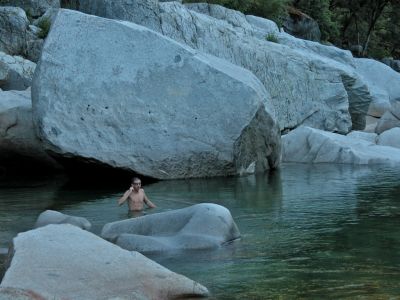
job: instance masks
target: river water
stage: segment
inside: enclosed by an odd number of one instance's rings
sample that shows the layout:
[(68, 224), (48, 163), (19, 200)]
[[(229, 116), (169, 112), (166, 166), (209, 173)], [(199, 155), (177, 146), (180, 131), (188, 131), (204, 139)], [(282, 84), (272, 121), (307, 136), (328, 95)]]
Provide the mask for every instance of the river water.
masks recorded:
[[(260, 176), (158, 182), (144, 187), (148, 196), (159, 208), (145, 212), (154, 213), (176, 209), (203, 202), (211, 202), (223, 205), (230, 210), (242, 234), (242, 239), (217, 250), (196, 252), (172, 253), (149, 257), (166, 267), (201, 283), (211, 291), (213, 299), (318, 299), (322, 298), (371, 299), (400, 299), (400, 169), (380, 167), (359, 167), (340, 165), (322, 165), (284, 164), (280, 170)], [(39, 180), (17, 180), (1, 184), (0, 189), (0, 250), (4, 253), (13, 236), (32, 227), (39, 213), (46, 209), (53, 209), (69, 214), (85, 217), (93, 224), (92, 232), (99, 233), (105, 223), (128, 218), (126, 207), (116, 207), (116, 199), (122, 194), (123, 189), (104, 185), (94, 188), (66, 185), (63, 178)]]

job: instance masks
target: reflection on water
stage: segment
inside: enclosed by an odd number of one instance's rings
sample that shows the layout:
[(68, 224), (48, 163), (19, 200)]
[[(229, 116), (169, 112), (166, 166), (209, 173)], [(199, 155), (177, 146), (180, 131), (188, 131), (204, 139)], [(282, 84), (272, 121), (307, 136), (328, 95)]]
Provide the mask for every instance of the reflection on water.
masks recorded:
[[(159, 207), (153, 210), (145, 210), (147, 214), (171, 210), (202, 202), (211, 202), (223, 205), (230, 210), (242, 234), (242, 239), (217, 250), (172, 253), (150, 257), (172, 270), (185, 275), (207, 286), (216, 299), (325, 298), (396, 299), (400, 294), (400, 170), (380, 168), (325, 165), (316, 166), (300, 165), (285, 165), (279, 170), (266, 175), (235, 178), (203, 179), (160, 182), (145, 187), (146, 194)], [(38, 214), (45, 209), (54, 209), (69, 214), (86, 217), (93, 223), (93, 232), (99, 233), (105, 223), (128, 218), (127, 207), (117, 207), (116, 201), (124, 191), (102, 186), (97, 189), (83, 189), (69, 188), (53, 182), (38, 187), (0, 187), (0, 248), (5, 248), (15, 233), (31, 228)]]

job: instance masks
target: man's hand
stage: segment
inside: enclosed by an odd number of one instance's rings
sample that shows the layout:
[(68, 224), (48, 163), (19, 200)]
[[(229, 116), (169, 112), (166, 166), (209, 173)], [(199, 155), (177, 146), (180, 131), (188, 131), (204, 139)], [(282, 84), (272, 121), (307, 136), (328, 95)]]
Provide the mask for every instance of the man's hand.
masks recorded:
[(131, 192), (133, 191), (133, 187), (132, 185), (129, 189), (130, 193)]

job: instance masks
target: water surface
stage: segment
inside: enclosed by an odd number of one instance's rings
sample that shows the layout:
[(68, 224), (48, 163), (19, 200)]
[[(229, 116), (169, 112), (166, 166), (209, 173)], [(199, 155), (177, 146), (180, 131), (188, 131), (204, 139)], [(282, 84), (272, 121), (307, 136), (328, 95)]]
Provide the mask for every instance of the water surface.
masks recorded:
[[(176, 209), (203, 202), (222, 204), (230, 210), (242, 234), (242, 239), (218, 250), (209, 251), (172, 253), (150, 257), (170, 269), (187, 276), (207, 286), (215, 299), (317, 299), (321, 298), (400, 299), (400, 170), (377, 167), (361, 167), (326, 165), (312, 166), (299, 164), (283, 165), (280, 170), (262, 176), (158, 182), (144, 187), (148, 196), (159, 208), (145, 212), (154, 213)], [(103, 185), (96, 188), (66, 186), (63, 180), (45, 179), (39, 183), (15, 182), (0, 187), (0, 248), (6, 248), (14, 235), (32, 227), (38, 214), (45, 209), (53, 209), (69, 214), (85, 217), (93, 223), (93, 233), (99, 233), (105, 223), (127, 218), (127, 208), (115, 205), (123, 190)]]

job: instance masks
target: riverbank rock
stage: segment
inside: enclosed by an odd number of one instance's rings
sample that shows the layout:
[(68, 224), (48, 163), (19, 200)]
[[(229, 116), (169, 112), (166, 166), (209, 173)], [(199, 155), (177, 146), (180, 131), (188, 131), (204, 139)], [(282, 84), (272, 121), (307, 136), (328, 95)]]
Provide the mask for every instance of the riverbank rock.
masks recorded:
[(25, 90), (32, 85), (31, 83), (36, 66), (36, 64), (19, 56), (11, 56), (4, 53), (0, 51), (0, 88), (5, 91), (8, 90)]
[(29, 25), (29, 21), (24, 10), (18, 7), (0, 7), (0, 51), (4, 52), (10, 55), (22, 55), (24, 52), (26, 41), (26, 33), (28, 29)]
[(103, 228), (101, 236), (105, 238), (113, 241), (118, 245), (125, 249), (134, 250), (141, 252), (161, 252), (179, 250), (195, 250), (216, 248), (226, 243), (234, 240), (240, 238), (240, 233), (228, 209), (219, 205), (208, 203), (202, 203), (185, 208), (172, 211), (154, 214), (126, 220), (106, 224)]
[(86, 230), (90, 230), (91, 226), (91, 224), (86, 218), (74, 216), (67, 215), (53, 210), (46, 210), (40, 214), (34, 226), (36, 228), (42, 227), (51, 224), (70, 224)]
[[(214, 57), (202, 54), (146, 28), (132, 23), (110, 20), (68, 10), (60, 10), (46, 41), (33, 81), (32, 96), (35, 123), (46, 148), (59, 155), (100, 162), (113, 167), (128, 169), (140, 174), (159, 179), (222, 176), (258, 172), (277, 167), (280, 161), (280, 132), (274, 118), (274, 112), (269, 106), (269, 96), (262, 85), (253, 74), (246, 70)], [(67, 43), (60, 47), (60, 40), (74, 39), (74, 43)]]
[(282, 161), (285, 162), (311, 163), (332, 163), (355, 164), (386, 164), (396, 166), (400, 165), (400, 150), (392, 147), (380, 146), (362, 139), (358, 139), (307, 127), (302, 126), (294, 130), (288, 134), (282, 137), (282, 150), (283, 148)]
[(37, 138), (33, 124), (32, 117), (31, 90), (28, 89), (24, 91), (0, 91), (0, 165), (5, 165), (11, 167), (18, 166), (27, 171), (32, 167), (31, 163), (41, 164), (41, 169), (34, 172), (46, 169), (51, 169), (56, 170), (62, 167), (45, 152), (40, 140)]
[(400, 74), (381, 62), (372, 59), (358, 58), (355, 61), (357, 71), (367, 83), (373, 97), (369, 110), (369, 115), (376, 117), (381, 117), (385, 112), (389, 110), (391, 105), (390, 102), (395, 99), (400, 97)]
[(377, 144), (379, 145), (395, 147), (396, 148), (400, 148), (400, 127), (397, 127), (390, 129), (380, 134), (377, 140)]
[(379, 119), (375, 128), (375, 132), (379, 134), (383, 133), (385, 131), (396, 127), (400, 127), (400, 97), (395, 99), (394, 99), (390, 102), (390, 106), (389, 110), (385, 112), (381, 118)]
[(181, 275), (174, 273), (136, 252), (129, 252), (98, 237), (93, 234), (71, 225), (50, 225), (19, 234), (13, 241), (13, 255), (11, 263), (1, 283), (0, 287), (4, 287), (28, 290), (35, 292), (47, 299), (174, 299), (186, 297), (199, 297), (208, 295), (207, 289), (201, 285)]

